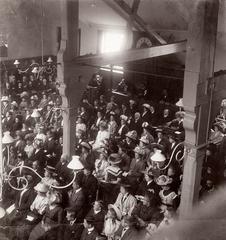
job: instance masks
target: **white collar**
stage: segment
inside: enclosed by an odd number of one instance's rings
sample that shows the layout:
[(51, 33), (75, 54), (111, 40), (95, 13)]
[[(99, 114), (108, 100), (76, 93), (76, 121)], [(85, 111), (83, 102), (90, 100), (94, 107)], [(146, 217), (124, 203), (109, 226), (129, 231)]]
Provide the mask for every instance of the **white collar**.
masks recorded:
[(94, 229), (94, 227), (89, 228), (87, 229), (88, 233), (91, 233)]

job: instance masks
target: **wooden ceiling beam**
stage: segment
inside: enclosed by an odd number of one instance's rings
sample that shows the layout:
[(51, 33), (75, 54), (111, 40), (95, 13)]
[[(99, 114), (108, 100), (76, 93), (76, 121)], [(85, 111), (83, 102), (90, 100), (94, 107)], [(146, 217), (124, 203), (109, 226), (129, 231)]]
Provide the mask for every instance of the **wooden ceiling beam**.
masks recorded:
[(134, 0), (132, 5), (132, 9), (131, 9), (133, 14), (136, 13), (137, 13), (140, 3), (140, 0)]
[(114, 1), (110, 0), (102, 0), (105, 4), (115, 11), (119, 16), (126, 20), (126, 22), (130, 24), (133, 28), (139, 31), (140, 31), (144, 30), (139, 26), (139, 24), (133, 21), (131, 21), (131, 19), (129, 15), (117, 5)]
[(151, 27), (147, 27), (147, 25), (141, 17), (136, 14), (138, 13), (133, 13), (132, 10), (129, 5), (122, 0), (112, 0), (116, 3), (130, 16), (131, 16), (131, 19), (135, 22), (141, 27), (142, 27), (143, 31), (145, 31), (149, 36), (153, 36), (160, 44), (165, 44), (167, 43), (159, 34), (154, 31), (149, 28)]
[(186, 41), (182, 41), (180, 42), (152, 47), (148, 48), (140, 49), (135, 49), (117, 52), (113, 53), (103, 54), (89, 56), (85, 56), (77, 57), (69, 63), (73, 64), (88, 65), (99, 66), (103, 66), (109, 64), (118, 64), (139, 60), (162, 56), (176, 53), (186, 51)]

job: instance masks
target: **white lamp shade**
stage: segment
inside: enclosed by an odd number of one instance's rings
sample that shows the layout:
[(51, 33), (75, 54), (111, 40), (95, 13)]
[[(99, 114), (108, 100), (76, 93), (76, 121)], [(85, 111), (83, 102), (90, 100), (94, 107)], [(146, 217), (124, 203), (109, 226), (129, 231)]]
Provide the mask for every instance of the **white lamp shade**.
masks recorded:
[(72, 159), (67, 166), (68, 168), (74, 170), (78, 170), (76, 171), (84, 169), (84, 167), (80, 160), (79, 161), (79, 156), (72, 156)]
[(32, 73), (36, 74), (40, 71), (38, 71), (38, 67), (34, 67), (32, 71)]
[(47, 61), (47, 63), (52, 63), (53, 61), (51, 57), (49, 57)]
[(1, 207), (0, 208), (0, 219), (2, 219), (5, 215), (6, 214), (5, 210)]
[(155, 162), (163, 162), (167, 159), (166, 158), (161, 152), (161, 150), (156, 150), (156, 152), (151, 156), (151, 160)]
[(177, 101), (176, 106), (180, 107), (184, 107), (183, 102), (183, 98), (180, 98), (178, 102)]
[(17, 60), (15, 60), (13, 64), (15, 65), (19, 65), (21, 63)]
[(14, 142), (14, 138), (11, 136), (9, 131), (5, 131), (7, 132), (4, 132), (4, 135), (2, 139), (2, 143), (5, 144), (10, 144)]
[(39, 118), (41, 115), (37, 109), (34, 109), (32, 115), (31, 113), (31, 117), (35, 118)]

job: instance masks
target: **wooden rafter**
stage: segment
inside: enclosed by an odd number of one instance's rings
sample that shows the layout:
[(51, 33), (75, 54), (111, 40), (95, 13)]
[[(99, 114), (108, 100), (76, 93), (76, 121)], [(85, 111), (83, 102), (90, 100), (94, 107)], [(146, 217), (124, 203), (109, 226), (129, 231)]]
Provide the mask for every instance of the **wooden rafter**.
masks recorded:
[(132, 5), (132, 9), (131, 9), (133, 14), (136, 13), (137, 13), (140, 3), (140, 0), (134, 0)]
[(147, 25), (144, 21), (137, 13), (133, 13), (132, 10), (129, 5), (122, 0), (112, 0), (119, 6), (130, 16), (131, 16), (132, 21), (138, 24), (148, 35), (152, 36), (161, 44), (165, 44), (167, 43), (159, 34), (154, 31), (149, 28), (151, 27), (147, 27)]
[(84, 56), (75, 58), (71, 63), (71, 64), (92, 65), (99, 66), (103, 66), (109, 64), (118, 64), (128, 62), (145, 59), (162, 56), (176, 53), (178, 52), (182, 52), (186, 50), (186, 41), (181, 41), (183, 42), (180, 42), (169, 44), (151, 47), (149, 48), (139, 49), (135, 49), (118, 52), (106, 54), (102, 54), (91, 56)]

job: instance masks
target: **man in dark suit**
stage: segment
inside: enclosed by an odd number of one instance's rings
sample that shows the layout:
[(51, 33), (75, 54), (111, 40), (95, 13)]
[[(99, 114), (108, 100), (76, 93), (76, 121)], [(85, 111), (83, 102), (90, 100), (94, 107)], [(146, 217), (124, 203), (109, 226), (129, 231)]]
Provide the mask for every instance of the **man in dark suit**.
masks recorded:
[(94, 170), (92, 165), (90, 164), (85, 164), (84, 166), (84, 170), (82, 174), (81, 173), (82, 181), (82, 185), (83, 189), (86, 199), (88, 210), (90, 206), (91, 208), (91, 204), (95, 201), (96, 197), (97, 187), (98, 189), (98, 184), (97, 180), (92, 173), (93, 169)]
[(71, 192), (69, 194), (69, 207), (74, 210), (75, 214), (76, 217), (78, 221), (82, 219), (84, 215), (85, 197), (85, 195), (83, 191), (82, 184), (82, 179), (80, 175), (77, 175), (77, 176), (74, 182), (73, 183), (73, 188)]
[(93, 223), (95, 230), (99, 233), (97, 234), (101, 234), (103, 230), (104, 224), (105, 214), (106, 214), (104, 210), (103, 209), (103, 205), (102, 201), (95, 201), (93, 205), (93, 207), (89, 212), (87, 215), (87, 216), (95, 218), (94, 219), (94, 223)]
[(119, 228), (116, 232), (115, 235), (116, 235), (116, 239), (124, 240), (139, 239), (137, 237), (138, 232), (135, 227), (135, 226), (137, 222), (135, 217), (129, 216), (127, 215), (123, 217), (122, 223)]
[(8, 225), (17, 225), (18, 222), (29, 212), (30, 208), (30, 207), (36, 196), (36, 194), (33, 187), (34, 186), (33, 181), (33, 177), (30, 175), (26, 175), (27, 183), (28, 183), (26, 188), (18, 193), (16, 196), (15, 201), (15, 205), (14, 203), (15, 209), (6, 217), (7, 219)]
[(42, 147), (42, 143), (43, 144), (41, 140), (37, 139), (36, 138), (33, 144), (34, 148), (34, 152), (33, 153), (29, 159), (29, 160), (31, 163), (35, 161), (38, 161), (41, 168), (44, 168), (46, 164), (46, 156)]
[(80, 240), (82, 233), (82, 232), (84, 228), (82, 223), (78, 222), (76, 218), (76, 214), (73, 208), (66, 208), (66, 223), (63, 228), (63, 240), (69, 240), (71, 239), (76, 240)]
[(81, 240), (96, 240), (96, 238), (98, 235), (98, 233), (96, 231), (94, 227), (94, 221), (95, 221), (93, 217), (91, 216), (87, 216), (84, 220), (84, 226), (85, 228), (82, 233)]
[(143, 122), (142, 120), (139, 112), (137, 112), (134, 114), (134, 118), (132, 118), (130, 122), (129, 127), (130, 130), (134, 130), (136, 131), (138, 136), (141, 136), (143, 130), (142, 127), (142, 122)]

